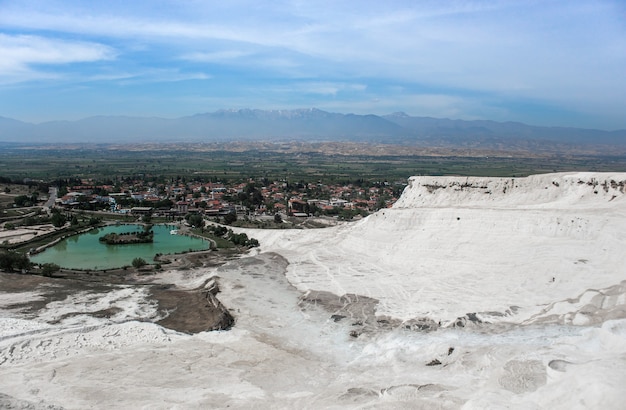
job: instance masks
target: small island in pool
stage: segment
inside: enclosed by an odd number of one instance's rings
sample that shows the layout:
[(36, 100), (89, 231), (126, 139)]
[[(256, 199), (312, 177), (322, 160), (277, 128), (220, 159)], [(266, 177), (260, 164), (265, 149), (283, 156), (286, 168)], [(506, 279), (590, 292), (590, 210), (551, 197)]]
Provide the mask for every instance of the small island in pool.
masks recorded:
[(99, 238), (99, 241), (107, 244), (108, 245), (136, 244), (145, 243), (153, 243), (154, 233), (151, 229), (142, 231), (135, 232), (109, 233)]

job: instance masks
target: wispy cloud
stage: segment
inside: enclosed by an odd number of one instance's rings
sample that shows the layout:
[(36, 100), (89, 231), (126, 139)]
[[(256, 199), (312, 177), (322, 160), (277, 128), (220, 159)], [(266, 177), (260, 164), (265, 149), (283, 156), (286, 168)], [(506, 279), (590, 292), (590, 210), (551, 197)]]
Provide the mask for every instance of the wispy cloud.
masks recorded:
[[(295, 80), (284, 83), (261, 86), (255, 92), (258, 94), (272, 95), (284, 101), (288, 101), (291, 95), (296, 95), (302, 98), (310, 98), (311, 96), (326, 97), (330, 97), (334, 98), (339, 96), (346, 95), (352, 97), (359, 94), (362, 98), (368, 87), (364, 84), (344, 82), (320, 81), (305, 81)], [(323, 100), (315, 100), (316, 107)]]
[(184, 60), (199, 62), (219, 63), (220, 62), (231, 62), (245, 56), (249, 56), (252, 54), (250, 53), (237, 50), (220, 50), (222, 51), (208, 52), (194, 52), (183, 55), (179, 57)]
[[(121, 2), (116, 1), (99, 2), (26, 0), (0, 3), (0, 74), (4, 81), (63, 76), (130, 83), (137, 81), (171, 82), (177, 79), (217, 79), (210, 90), (226, 101), (239, 96), (228, 95), (230, 89), (241, 95), (263, 89), (277, 89), (276, 84), (282, 80), (282, 91), (266, 94), (269, 106), (292, 100), (307, 105), (303, 97), (330, 96), (333, 104), (370, 103), (373, 111), (395, 100), (408, 104), (403, 110), (415, 114), (430, 112), (420, 98), (407, 99), (405, 93), (392, 91), (395, 85), (412, 90), (412, 96), (445, 96), (452, 109), (440, 111), (472, 116), (471, 106), (457, 101), (471, 101), (483, 107), (493, 106), (493, 101), (533, 101), (604, 118), (602, 109), (626, 106), (626, 38), (626, 5), (616, 0), (583, 1), (485, 0), (451, 1), (364, 1), (352, 2), (288, 0), (261, 3), (244, 0), (224, 2), (183, 2), (164, 0)], [(519, 118), (511, 105), (511, 119)], [(82, 62), (88, 68), (82, 73), (78, 67)], [(626, 122), (615, 117), (614, 124)], [(358, 85), (368, 87), (366, 93)]]
[(0, 33), (0, 80), (5, 81), (24, 81), (33, 79), (52, 78), (57, 76), (39, 68), (48, 65), (60, 65), (74, 63), (90, 62), (115, 59), (115, 53), (112, 48), (102, 44), (88, 42), (53, 39), (30, 35), (8, 35)]
[(200, 72), (182, 72), (176, 69), (153, 69), (147, 71), (135, 73), (134, 75), (123, 78), (120, 79), (119, 84), (123, 85), (160, 82), (176, 82), (194, 80), (207, 80), (212, 78), (212, 76), (208, 74)]
[(162, 83), (195, 80), (208, 80), (213, 78), (211, 75), (200, 72), (183, 72), (173, 69), (164, 69), (162, 70), (154, 70), (140, 71), (131, 73), (127, 72), (111, 73), (98, 74), (92, 75), (82, 78), (80, 82), (105, 82), (114, 83), (120, 85), (145, 84), (150, 83)]

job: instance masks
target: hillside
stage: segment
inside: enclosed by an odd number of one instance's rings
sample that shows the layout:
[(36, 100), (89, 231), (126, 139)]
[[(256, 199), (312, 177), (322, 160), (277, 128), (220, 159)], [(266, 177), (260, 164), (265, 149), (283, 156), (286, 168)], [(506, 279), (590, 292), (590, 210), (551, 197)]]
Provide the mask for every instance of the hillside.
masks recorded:
[[(307, 235), (254, 232), (265, 249), (280, 253), (291, 262), (287, 277), (302, 291), (325, 289), (337, 294), (358, 294), (381, 300), (376, 313), (403, 320), (428, 318), (448, 326), (469, 313), (476, 313), (484, 321), (521, 323), (531, 319), (551, 303), (576, 298), (589, 289), (601, 289), (620, 284), (626, 277), (626, 215), (625, 174), (564, 173), (531, 176), (524, 178), (413, 177), (401, 197), (392, 208), (380, 211), (358, 223)], [(559, 322), (582, 321), (583, 316), (574, 319), (563, 312)], [(601, 321), (601, 313), (597, 318), (589, 312), (586, 321)]]

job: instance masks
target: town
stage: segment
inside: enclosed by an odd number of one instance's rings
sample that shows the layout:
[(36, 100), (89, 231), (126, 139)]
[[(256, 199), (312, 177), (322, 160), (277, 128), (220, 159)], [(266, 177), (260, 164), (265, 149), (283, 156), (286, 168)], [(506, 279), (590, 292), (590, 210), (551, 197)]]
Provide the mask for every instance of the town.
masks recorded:
[[(30, 271), (35, 268), (26, 255), (35, 255), (68, 236), (84, 233), (97, 226), (141, 223), (145, 231), (126, 236), (118, 234), (100, 237), (100, 241), (109, 244), (152, 242), (152, 224), (173, 224), (171, 232), (197, 236), (209, 240), (211, 250), (221, 249), (224, 255), (259, 246), (259, 242), (243, 233), (239, 234), (222, 225), (275, 229), (286, 228), (322, 228), (343, 221), (359, 219), (379, 209), (392, 206), (404, 188), (404, 182), (369, 182), (359, 179), (343, 184), (325, 184), (320, 180), (313, 182), (270, 181), (266, 178), (256, 181), (252, 178), (230, 182), (193, 180), (189, 181), (184, 177), (175, 177), (168, 181), (163, 178), (139, 177), (99, 181), (95, 179), (73, 177), (46, 182), (30, 179), (19, 181), (0, 176), (0, 223), (2, 228), (0, 238), (0, 267), (10, 270)], [(44, 276), (58, 271), (62, 266), (46, 263), (38, 268)], [(155, 269), (171, 261), (156, 255)]]
[(379, 209), (391, 206), (401, 193), (406, 183), (401, 181), (392, 184), (386, 181), (370, 182), (357, 179), (346, 184), (324, 184), (321, 180), (315, 183), (302, 181), (295, 183), (284, 181), (271, 181), (266, 178), (255, 180), (251, 178), (246, 181), (228, 182), (187, 181), (183, 176), (166, 182), (160, 182), (143, 179), (122, 179), (102, 182), (91, 179), (69, 179), (60, 181), (55, 205), (70, 210), (98, 211), (134, 215), (147, 215), (172, 219), (195, 213), (214, 220), (229, 223), (238, 217), (252, 218), (271, 217), (287, 217), (304, 218), (312, 216), (326, 216), (346, 220), (363, 217)]

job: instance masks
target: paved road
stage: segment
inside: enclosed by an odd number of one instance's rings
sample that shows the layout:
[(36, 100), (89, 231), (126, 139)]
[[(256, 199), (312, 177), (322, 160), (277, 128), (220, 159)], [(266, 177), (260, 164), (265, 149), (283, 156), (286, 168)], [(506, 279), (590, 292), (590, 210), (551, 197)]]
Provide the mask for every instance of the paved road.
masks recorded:
[(49, 197), (48, 201), (44, 204), (44, 209), (51, 209), (54, 205), (56, 198), (57, 198), (58, 190), (56, 187), (50, 187), (49, 190)]

